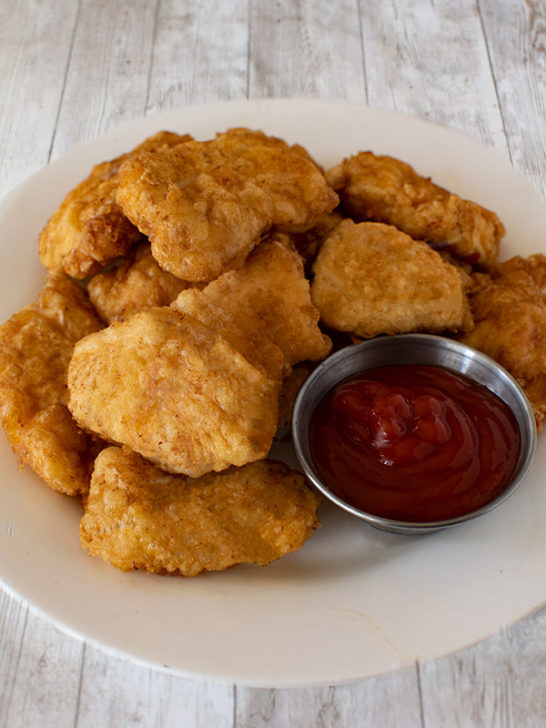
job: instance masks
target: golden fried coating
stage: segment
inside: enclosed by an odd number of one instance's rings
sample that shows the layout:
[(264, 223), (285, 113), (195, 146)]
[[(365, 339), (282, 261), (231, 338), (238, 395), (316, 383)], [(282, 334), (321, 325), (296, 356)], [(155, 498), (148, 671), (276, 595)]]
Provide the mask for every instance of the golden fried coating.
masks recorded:
[(217, 300), (197, 288), (189, 288), (182, 292), (170, 307), (185, 316), (198, 321), (206, 327), (221, 334), (231, 346), (241, 354), (254, 366), (265, 370), (268, 376), (275, 379), (286, 374), (289, 369), (281, 350), (273, 341), (263, 323), (256, 312), (251, 309), (245, 311), (243, 316), (239, 315), (238, 309), (218, 304)]
[(265, 457), (269, 451), (276, 428), (281, 371), (284, 362), (281, 352), (269, 341), (270, 349), (278, 355), (275, 377), (271, 374), (274, 364), (272, 356), (269, 371), (258, 363), (258, 353), (253, 363), (230, 342), (230, 332), (206, 326), (197, 319), (165, 307), (152, 309), (136, 314), (125, 322), (115, 322), (99, 333), (86, 337), (77, 344), (68, 370), (69, 407), (77, 422), (83, 427), (112, 442), (124, 444), (148, 458), (165, 470), (197, 477), (213, 470), (219, 471), (233, 464), (240, 465)]
[(422, 240), (439, 249), (445, 249), (468, 262), (488, 267), (496, 261), (500, 241), (506, 231), (496, 214), (470, 201), (462, 199), (433, 183), (430, 179), (418, 175), (411, 166), (389, 156), (378, 156), (370, 152), (359, 152), (328, 171), (326, 177), (329, 183), (339, 194), (344, 207), (357, 221), (368, 220), (391, 224), (418, 240)]
[(134, 453), (112, 447), (104, 450), (97, 459), (85, 512), (80, 524), (80, 541), (91, 556), (99, 556), (121, 570), (142, 569), (153, 572), (195, 576), (204, 570), (219, 571), (241, 563), (266, 565), (286, 554), (297, 551), (320, 523), (315, 514), (320, 498), (304, 485), (304, 477), (281, 462), (262, 461), (239, 468), (232, 468), (221, 474), (210, 474), (194, 480), (180, 475), (167, 475)]
[(288, 376), (283, 379), (279, 400), (278, 431), (290, 425), (294, 404), (298, 393), (301, 387), (315, 366), (309, 362), (302, 362), (294, 367)]
[(527, 258), (515, 257), (498, 265), (492, 275), (478, 274), (474, 276), (476, 287), (471, 297), (471, 305), (475, 322), (475, 329), (459, 338), (463, 342), (485, 353), (500, 363), (519, 381), (533, 407), (538, 429), (542, 429), (544, 418), (546, 414), (546, 257), (540, 253)]
[(321, 216), (313, 227), (306, 231), (301, 233), (292, 233), (290, 237), (297, 251), (303, 259), (306, 271), (310, 270), (320, 247), (334, 229), (344, 218), (343, 214), (338, 210), (334, 210)]
[(101, 317), (108, 323), (125, 320), (137, 312), (156, 306), (168, 306), (189, 284), (175, 277), (160, 267), (153, 257), (148, 243), (141, 243), (118, 267), (97, 273), (89, 282), (88, 287), (89, 298)]
[(170, 132), (162, 131), (147, 139), (131, 152), (94, 166), (89, 176), (68, 193), (64, 200), (48, 221), (39, 238), (40, 257), (44, 266), (51, 271), (63, 270), (72, 277), (82, 279), (97, 270), (108, 261), (124, 254), (142, 236), (122, 212), (115, 199), (118, 182), (118, 170), (123, 161), (144, 151), (153, 152), (166, 149), (191, 139), (188, 135), (183, 136)]
[(312, 227), (320, 215), (333, 209), (338, 203), (337, 195), (328, 187), (321, 172), (300, 147), (293, 148), (281, 140), (266, 136), (260, 132), (238, 129), (217, 135), (215, 139), (204, 142), (191, 142), (157, 154), (141, 154), (126, 161), (121, 168), (117, 199), (125, 214), (151, 242), (153, 255), (162, 267), (182, 279), (190, 281), (212, 281), (227, 270), (240, 267), (263, 233), (275, 225), (284, 231), (301, 231)]
[(358, 223), (347, 220), (340, 224), (322, 246), (313, 267), (312, 300), (320, 311), (322, 319), (327, 326), (367, 338), (382, 334), (393, 334), (414, 331), (440, 332), (465, 330), (471, 326), (471, 315), (465, 292), (465, 274), (445, 261), (424, 242), (415, 240), (393, 227), (380, 223)]
[(11, 446), (22, 462), (29, 465), (50, 487), (62, 493), (76, 495), (87, 491), (94, 458), (100, 446), (77, 426), (66, 407), (67, 396), (66, 373), (74, 345), (83, 336), (99, 330), (103, 325), (93, 311), (83, 290), (63, 275), (59, 274), (50, 278), (35, 302), (26, 306), (0, 327), (0, 420)]
[(518, 289), (524, 288), (528, 290), (531, 295), (536, 296), (546, 304), (546, 257), (542, 254), (536, 254), (526, 257), (516, 256), (504, 262), (498, 264), (491, 273), (493, 280), (499, 284), (512, 286)]
[[(245, 330), (250, 341), (255, 338), (255, 314), (265, 326), (268, 336), (281, 350), (288, 366), (304, 360), (320, 360), (326, 357), (332, 347), (329, 338), (322, 333), (318, 327), (319, 313), (311, 301), (309, 284), (304, 275), (301, 259), (291, 244), (287, 235), (276, 233), (269, 236), (250, 254), (242, 268), (225, 273), (200, 291), (188, 290), (182, 292), (172, 306), (178, 310), (195, 316), (201, 320), (206, 310), (212, 317), (219, 316), (227, 317)], [(252, 315), (252, 321), (247, 320)]]

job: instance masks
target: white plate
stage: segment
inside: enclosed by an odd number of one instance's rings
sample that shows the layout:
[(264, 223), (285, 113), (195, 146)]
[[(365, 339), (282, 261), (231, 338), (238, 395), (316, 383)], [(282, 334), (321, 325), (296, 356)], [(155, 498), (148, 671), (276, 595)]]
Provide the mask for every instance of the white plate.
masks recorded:
[[(508, 502), (485, 517), (434, 535), (407, 538), (378, 532), (341, 511), (323, 505), (320, 512), (323, 524), (301, 551), (264, 568), (243, 567), (190, 579), (121, 572), (81, 551), (78, 538), (79, 502), (52, 492), (28, 469), (21, 471), (3, 436), (0, 441), (0, 577), (7, 588), (70, 632), (136, 660), (186, 676), (201, 676), (259, 686), (285, 686), (349, 681), (443, 655), (484, 638), (541, 606), (545, 599), (546, 527), (546, 443), (540, 440), (536, 460), (524, 484)], [(233, 125), (247, 125), (304, 145), (326, 167), (363, 148), (400, 157), (449, 188), (498, 212), (508, 229), (502, 257), (539, 252), (546, 227), (546, 206), (531, 187), (491, 152), (457, 133), (414, 119), (362, 107), (305, 100), (261, 100), (185, 109), (134, 122), (74, 151), (37, 174), (11, 193), (0, 206), (2, 265), (0, 272), (0, 320), (4, 320), (36, 296), (45, 277), (38, 261), (36, 237), (51, 212), (73, 185), (85, 176), (93, 163), (121, 153), (159, 129), (166, 128), (204, 138)]]

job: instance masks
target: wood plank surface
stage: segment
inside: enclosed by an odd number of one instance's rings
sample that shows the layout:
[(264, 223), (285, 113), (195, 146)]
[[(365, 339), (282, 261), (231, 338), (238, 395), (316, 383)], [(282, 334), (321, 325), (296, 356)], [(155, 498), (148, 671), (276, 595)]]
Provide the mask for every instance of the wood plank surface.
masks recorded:
[[(78, 3), (68, 3), (61, 13), (57, 13), (54, 4), (33, 0), (14, 3), (0, 2), (0, 52), (2, 56), (0, 79), (0, 176), (0, 195), (2, 196), (27, 176), (43, 167), (49, 161), (53, 136), (55, 131), (64, 85), (65, 76), (78, 17)], [(51, 37), (56, 37), (56, 42), (52, 45)]]
[[(444, 124), (474, 137), (510, 160), (544, 194), (546, 190), (546, 66), (545, 62), (546, 8), (542, 0), (341, 0), (335, 3), (324, 0), (77, 0), (25, 0), (15, 3), (0, 2), (0, 195), (53, 158), (126, 120), (178, 107), (244, 97), (299, 96), (339, 99), (391, 109)], [(546, 722), (546, 609), (459, 653), (349, 685), (292, 689), (259, 689), (184, 679), (129, 662), (69, 635), (0, 590), (0, 728), (131, 726), (249, 728), (303, 727), (454, 728), (542, 728)]]
[(247, 93), (249, 10), (248, 0), (230, 0), (226, 2), (212, 2), (205, 0), (182, 3), (175, 0), (161, 0), (158, 12), (146, 110), (148, 114), (174, 108), (245, 97)]
[[(517, 726), (523, 728), (543, 728), (546, 715), (546, 691), (544, 684), (546, 673), (546, 609), (485, 641), (454, 655), (443, 658), (420, 666), (420, 681), (423, 698), (423, 717), (425, 726), (441, 726), (445, 728), (462, 728), (466, 726)], [(438, 694), (442, 696), (442, 700), (437, 699)]]
[[(323, 728), (333, 726), (380, 726), (384, 728), (422, 728), (421, 710), (416, 668), (412, 667), (385, 675), (370, 678), (359, 683), (330, 687), (272, 690), (237, 688), (236, 728), (284, 728), (295, 724), (300, 728)], [(298, 717), (294, 724), (294, 716)]]
[(369, 104), (421, 117), (458, 130), (507, 155), (507, 146), (479, 14), (474, 0), (462, 0), (458, 2), (415, 2), (411, 0), (390, 0), (386, 3), (372, 3), (360, 0), (362, 33)]
[(68, 64), (61, 105), (51, 157), (55, 159), (80, 143), (99, 136), (123, 121), (143, 116), (146, 108), (146, 99), (153, 46), (156, 3), (145, 0), (118, 1), (104, 0), (82, 0)]
[(353, 0), (340, 0), (336, 2), (313, 2), (298, 0), (283, 0), (275, 2), (253, 2), (250, 20), (249, 98), (259, 97), (300, 96), (339, 99), (360, 103), (366, 101), (365, 82), (357, 3)]
[(21, 641), (16, 670), (10, 674), (10, 698), (5, 726), (42, 726), (45, 715), (49, 725), (67, 725), (68, 716), (76, 715), (78, 704), (78, 697), (83, 651), (83, 643), (70, 637), (46, 620), (33, 618), (29, 614)]
[(23, 606), (19, 601), (10, 597), (6, 592), (0, 591), (0, 684), (1, 688), (0, 697), (0, 726), (6, 726), (10, 724), (10, 711), (12, 715), (18, 710), (18, 706), (13, 702), (15, 687), (23, 651), (23, 643), (28, 616), (28, 608)]
[(502, 112), (503, 124), (512, 163), (518, 171), (528, 177), (542, 195), (546, 196), (546, 6), (543, 0), (516, 0), (500, 3), (495, 0), (481, 0), (480, 5), (482, 21), (498, 97)]
[(177, 726), (194, 726), (198, 728), (232, 728), (234, 693), (232, 685), (218, 685), (204, 681), (186, 680), (112, 657), (103, 651), (88, 645), (84, 657), (77, 714), (77, 728), (118, 728), (125, 725), (150, 725), (169, 728)]

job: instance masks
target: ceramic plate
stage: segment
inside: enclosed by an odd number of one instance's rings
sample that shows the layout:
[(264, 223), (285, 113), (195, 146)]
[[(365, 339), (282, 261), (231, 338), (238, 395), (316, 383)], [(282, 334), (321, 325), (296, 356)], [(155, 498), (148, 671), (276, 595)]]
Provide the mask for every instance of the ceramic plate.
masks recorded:
[[(21, 470), (4, 437), (0, 439), (0, 578), (6, 587), (69, 632), (131, 659), (185, 676), (204, 677), (259, 686), (286, 686), (350, 681), (449, 653), (490, 635), (541, 606), (545, 599), (546, 528), (546, 442), (539, 441), (536, 459), (524, 484), (509, 501), (488, 515), (454, 529), (427, 536), (405, 537), (381, 533), (327, 504), (320, 508), (322, 526), (300, 551), (264, 568), (246, 566), (189, 579), (121, 572), (81, 551), (78, 538), (79, 502), (48, 490), (29, 469)], [(540, 251), (546, 227), (546, 206), (528, 184), (488, 150), (461, 135), (422, 121), (362, 107), (316, 101), (290, 100), (258, 100), (184, 109), (131, 123), (64, 156), (14, 190), (0, 205), (2, 265), (0, 271), (0, 320), (4, 320), (36, 296), (45, 277), (37, 255), (37, 234), (66, 192), (87, 174), (92, 164), (122, 153), (159, 129), (191, 133), (200, 140), (234, 125), (253, 127), (304, 145), (326, 168), (355, 151), (367, 149), (400, 157), (439, 183), (498, 212), (507, 229), (501, 257)]]

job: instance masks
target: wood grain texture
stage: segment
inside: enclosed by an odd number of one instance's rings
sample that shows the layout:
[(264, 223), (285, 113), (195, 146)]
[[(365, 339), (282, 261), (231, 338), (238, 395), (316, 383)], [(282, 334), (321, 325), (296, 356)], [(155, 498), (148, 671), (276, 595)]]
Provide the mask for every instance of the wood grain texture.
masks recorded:
[[(507, 156), (542, 192), (546, 191), (545, 125), (545, 64), (546, 6), (542, 0), (344, 0), (274, 0), (27, 0), (0, 4), (0, 194), (54, 157), (126, 120), (172, 108), (249, 96), (310, 96), (368, 103), (437, 121), (470, 135)], [(265, 690), (187, 680), (127, 662), (69, 636), (0, 591), (0, 727), (161, 726), (260, 728), (267, 726), (474, 728), (542, 728), (546, 723), (546, 609), (460, 653), (350, 685), (288, 690)]]
[(542, 0), (516, 0), (500, 4), (494, 0), (480, 0), (481, 15), (498, 96), (511, 159), (515, 168), (529, 178), (542, 195), (546, 195), (546, 3)]
[(151, 113), (184, 106), (245, 97), (247, 92), (248, 41), (248, 0), (230, 0), (226, 2), (211, 2), (207, 0), (180, 3), (176, 0), (162, 0), (159, 7), (146, 111)]
[(116, 728), (141, 725), (175, 728), (179, 726), (191, 726), (197, 728), (232, 728), (234, 692), (231, 685), (218, 685), (202, 681), (184, 680), (125, 661), (114, 658), (100, 650), (88, 645), (85, 652), (80, 690), (76, 728)]
[(2, 688), (0, 694), (0, 726), (4, 727), (10, 725), (9, 720), (10, 711), (14, 694), (15, 686), (23, 651), (23, 643), (28, 616), (28, 608), (22, 606), (19, 601), (8, 596), (6, 592), (0, 591), (0, 684)]
[(140, 0), (82, 0), (67, 69), (61, 107), (52, 150), (52, 159), (57, 158), (73, 147), (91, 138), (95, 138), (123, 121), (144, 116), (148, 77), (153, 45), (156, 1)]
[[(423, 697), (424, 726), (441, 726), (445, 728), (463, 728), (467, 726), (509, 726), (513, 728), (543, 728), (546, 716), (546, 691), (543, 684), (546, 674), (546, 608), (532, 617), (460, 653), (420, 666), (420, 680)], [(441, 702), (435, 698), (439, 695), (443, 696)]]
[(404, 0), (388, 0), (383, 3), (372, 3), (360, 0), (361, 22), (369, 104), (425, 118), (460, 131), (507, 155), (506, 141), (481, 24), (475, 0), (441, 2)]
[(340, 0), (336, 2), (313, 2), (298, 0), (283, 0), (279, 2), (257, 2), (251, 2), (250, 36), (249, 97), (300, 96), (339, 99), (360, 103), (366, 100), (364, 71), (362, 63), (362, 51), (358, 19), (358, 8), (355, 0)]
[(298, 728), (326, 728), (332, 726), (380, 726), (384, 728), (422, 728), (421, 711), (416, 668), (408, 668), (386, 675), (373, 677), (359, 683), (333, 687), (280, 690), (264, 690), (237, 688), (236, 714), (237, 728), (282, 728), (293, 725), (294, 716), (298, 716)]
[[(48, 162), (61, 101), (65, 74), (78, 13), (78, 3), (65, 4), (64, 11), (57, 14), (55, 5), (35, 0), (14, 3), (0, 2), (0, 46), (2, 59), (0, 81), (0, 196), (4, 195), (17, 183), (44, 166)], [(55, 43), (50, 42), (54, 36)]]
[(509, 677), (510, 683), (512, 725), (524, 725), (530, 728), (543, 728), (546, 722), (546, 609), (545, 607), (534, 615), (503, 631), (502, 636), (506, 649), (508, 664), (505, 673)]
[[(9, 698), (6, 702), (6, 712), (3, 727), (44, 725), (44, 716), (47, 716), (48, 725), (62, 726), (72, 724), (66, 722), (77, 713), (79, 683), (83, 651), (83, 642), (70, 637), (46, 620), (32, 616), (25, 619), (23, 634), (17, 645), (18, 651), (16, 667), (8, 676)], [(26, 614), (26, 610), (22, 610), (21, 614)]]

